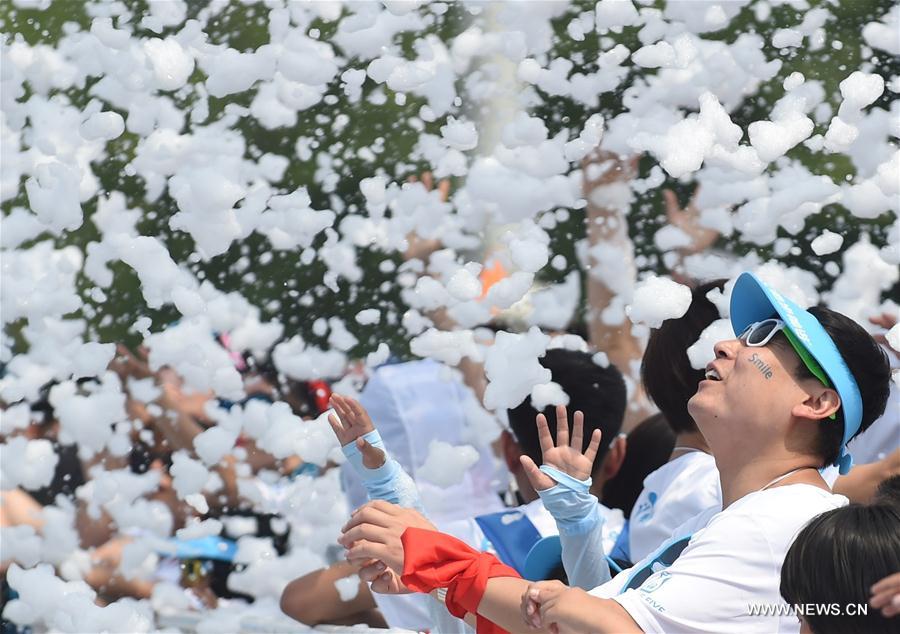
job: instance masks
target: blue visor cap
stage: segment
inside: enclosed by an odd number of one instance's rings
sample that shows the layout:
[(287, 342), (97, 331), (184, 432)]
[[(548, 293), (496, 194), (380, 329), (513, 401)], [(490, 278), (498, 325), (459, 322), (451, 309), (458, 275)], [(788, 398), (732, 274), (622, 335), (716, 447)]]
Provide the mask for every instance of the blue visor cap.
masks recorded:
[(530, 550), (527, 555), (522, 573), (525, 579), (531, 581), (539, 581), (548, 579), (550, 574), (562, 564), (562, 551), (560, 537), (556, 535), (541, 538)]
[[(771, 318), (775, 312), (790, 331), (822, 368), (840, 397), (844, 425), (841, 455), (835, 463), (840, 469), (841, 474), (847, 473), (852, 465), (852, 460), (846, 449), (847, 443), (860, 428), (862, 413), (862, 399), (857, 383), (828, 333), (813, 315), (765, 284), (752, 273), (746, 272), (739, 276), (733, 288), (730, 307), (731, 323), (735, 333), (740, 335), (749, 324)], [(823, 424), (831, 424), (827, 419)]]

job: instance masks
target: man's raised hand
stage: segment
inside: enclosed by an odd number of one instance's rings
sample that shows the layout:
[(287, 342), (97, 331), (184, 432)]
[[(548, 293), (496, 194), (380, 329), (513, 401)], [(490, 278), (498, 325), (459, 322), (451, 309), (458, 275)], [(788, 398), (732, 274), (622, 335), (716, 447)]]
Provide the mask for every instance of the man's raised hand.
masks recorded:
[(363, 465), (369, 469), (375, 469), (383, 465), (385, 461), (385, 456), (384, 452), (368, 443), (362, 436), (376, 429), (369, 415), (359, 402), (350, 397), (333, 394), (329, 402), (335, 413), (328, 414), (328, 421), (342, 447), (354, 441), (363, 458)]
[[(555, 446), (544, 414), (537, 414), (536, 421), (544, 465), (550, 466), (579, 480), (589, 478), (593, 470), (593, 464), (600, 445), (601, 433), (599, 429), (594, 430), (587, 448), (582, 454), (581, 448), (583, 443), (583, 423), (584, 417), (582, 411), (575, 411), (570, 442), (566, 407), (560, 404), (556, 409), (557, 434)], [(523, 454), (520, 461), (532, 486), (539, 492), (556, 486), (555, 481), (539, 469), (532, 459)]]

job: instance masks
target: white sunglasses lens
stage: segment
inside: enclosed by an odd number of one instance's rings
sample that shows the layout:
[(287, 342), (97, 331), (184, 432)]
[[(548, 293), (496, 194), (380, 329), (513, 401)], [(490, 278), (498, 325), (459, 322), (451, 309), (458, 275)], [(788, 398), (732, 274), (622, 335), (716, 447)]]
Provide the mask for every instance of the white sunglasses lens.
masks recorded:
[(777, 326), (777, 322), (773, 321), (766, 321), (758, 324), (747, 336), (747, 341), (748, 345), (760, 345), (769, 337), (773, 330)]

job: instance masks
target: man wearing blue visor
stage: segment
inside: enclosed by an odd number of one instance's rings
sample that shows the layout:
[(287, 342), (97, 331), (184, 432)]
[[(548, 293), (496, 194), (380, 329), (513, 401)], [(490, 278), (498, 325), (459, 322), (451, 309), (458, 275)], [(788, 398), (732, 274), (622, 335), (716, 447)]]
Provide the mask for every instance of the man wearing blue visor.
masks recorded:
[[(707, 440), (721, 476), (723, 509), (711, 509), (679, 528), (656, 552), (604, 583), (609, 571), (597, 570), (596, 587), (589, 592), (554, 581), (531, 583), (511, 577), (489, 578), (477, 609), (479, 615), (510, 631), (601, 632), (798, 632), (799, 619), (785, 607), (779, 595), (780, 571), (784, 556), (797, 533), (812, 517), (848, 503), (845, 497), (832, 494), (818, 470), (833, 463), (845, 471), (852, 465), (845, 444), (882, 414), (889, 392), (890, 367), (884, 352), (869, 334), (851, 319), (825, 308), (802, 309), (748, 272), (735, 282), (731, 302), (731, 319), (737, 338), (715, 344), (716, 359), (707, 366), (707, 378), (689, 402), (690, 413)], [(365, 506), (350, 522), (344, 536), (351, 557), (378, 559), (398, 574), (403, 571), (403, 544), (398, 544), (403, 525), (422, 526), (412, 511), (404, 510), (389, 520), (368, 521)], [(573, 486), (571, 478), (559, 477), (557, 487)], [(551, 478), (560, 465), (544, 465)], [(374, 586), (386, 582), (383, 569)]]

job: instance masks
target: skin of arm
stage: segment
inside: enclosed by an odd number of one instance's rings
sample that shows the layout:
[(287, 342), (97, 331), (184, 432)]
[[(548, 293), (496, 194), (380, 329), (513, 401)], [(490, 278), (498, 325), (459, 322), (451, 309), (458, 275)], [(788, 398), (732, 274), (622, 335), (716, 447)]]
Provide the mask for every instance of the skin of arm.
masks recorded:
[(280, 606), (283, 612), (292, 618), (309, 626), (324, 624), (365, 623), (373, 627), (387, 627), (380, 614), (376, 619), (373, 613), (377, 606), (367, 585), (364, 581), (359, 581), (357, 595), (348, 601), (343, 601), (335, 586), (335, 582), (358, 572), (358, 568), (347, 562), (339, 562), (327, 568), (320, 569), (291, 581), (285, 588), (281, 597)]
[[(599, 151), (586, 158), (583, 167), (583, 191), (587, 204), (585, 215), (586, 229), (592, 268), (598, 264), (593, 254), (604, 245), (619, 250), (627, 260), (627, 266), (632, 278), (636, 277), (636, 270), (632, 261), (632, 248), (624, 211), (614, 207), (602, 193), (618, 188), (627, 188), (637, 173), (636, 161), (622, 158), (609, 152)], [(632, 363), (642, 357), (641, 343), (632, 335), (630, 322), (626, 319), (622, 324), (614, 325), (603, 323), (602, 311), (612, 303), (617, 293), (607, 285), (600, 276), (591, 271), (587, 276), (587, 300), (588, 308), (586, 316), (590, 343), (594, 349), (605, 352), (612, 363), (623, 373), (631, 376)], [(626, 410), (623, 429), (629, 429), (645, 418), (650, 412), (641, 394), (639, 408)]]
[[(172, 450), (183, 449), (194, 455), (194, 439), (205, 430), (197, 421), (209, 421), (205, 411), (205, 403), (214, 395), (210, 393), (187, 394), (182, 389), (182, 380), (171, 368), (165, 367), (154, 373), (149, 366), (147, 349), (141, 348), (134, 354), (124, 346), (118, 345), (117, 354), (110, 366), (119, 376), (127, 392), (128, 378), (155, 378), (160, 394), (156, 400), (156, 405), (165, 411), (155, 417), (144, 404), (129, 397), (129, 414), (137, 417), (149, 426), (153, 426), (165, 439)], [(236, 506), (240, 500), (237, 483), (236, 460), (231, 456), (226, 456), (219, 465), (212, 467), (222, 479), (224, 485), (221, 493), (205, 494), (209, 507)], [(253, 466), (255, 460), (268, 464), (270, 461), (251, 452), (248, 447), (248, 462)]]
[(14, 488), (0, 492), (0, 526), (30, 525), (37, 531), (41, 531), (44, 522), (42, 508), (28, 493), (18, 488)]
[[(539, 592), (528, 599), (540, 609), (547, 602), (540, 625), (536, 628), (534, 619), (524, 620), (525, 596), (533, 584), (525, 580), (511, 577), (489, 579), (477, 613), (511, 632), (637, 632), (641, 631), (625, 610), (614, 601), (592, 597), (580, 589), (570, 588), (562, 584), (546, 587), (537, 585)], [(344, 532), (339, 542), (347, 548), (347, 557), (352, 562), (378, 562), (360, 567), (360, 578), (373, 582), (373, 590), (390, 593), (404, 591), (403, 585), (390, 586), (389, 582), (392, 578), (397, 585), (403, 569), (402, 533), (410, 526), (435, 530), (433, 525), (413, 509), (401, 508), (383, 501), (375, 501), (361, 507), (344, 528)], [(549, 628), (550, 623), (562, 625), (556, 631)]]
[(124, 537), (112, 539), (94, 550), (91, 556), (92, 567), (84, 577), (84, 581), (99, 593), (107, 600), (114, 600), (122, 597), (149, 598), (152, 594), (154, 583), (148, 580), (140, 579), (127, 579), (118, 573), (124, 546), (133, 540)]
[(643, 632), (625, 609), (615, 601), (592, 596), (582, 589), (569, 587), (556, 580), (531, 583), (522, 596), (520, 609), (523, 621), (534, 629), (548, 627), (556, 634), (595, 633), (619, 633), (626, 634)]
[(867, 464), (855, 465), (847, 475), (838, 477), (833, 486), (833, 492), (847, 497), (851, 502), (865, 504), (871, 503), (878, 487), (881, 482), (896, 475), (900, 475), (900, 448), (881, 460)]
[[(41, 506), (27, 493), (17, 488), (0, 491), (0, 527), (23, 525), (30, 525), (38, 534), (42, 530), (44, 522)], [(0, 560), (0, 576), (4, 576), (13, 559)]]
[[(99, 517), (95, 518), (88, 513), (88, 504), (82, 500), (76, 500), (77, 505), (76, 520), (76, 528), (79, 534), (81, 547), (86, 548), (97, 547), (110, 541), (114, 537), (113, 522), (111, 516), (101, 508)], [(94, 455), (91, 459), (81, 461), (83, 473), (87, 476), (95, 465), (100, 465), (103, 469), (110, 470), (124, 469), (128, 467), (128, 455), (120, 457), (109, 454), (108, 450), (104, 450)]]
[[(483, 364), (468, 357), (463, 357), (457, 366), (462, 375), (463, 382), (473, 391), (479, 403), (483, 403), (484, 392), (486, 388), (486, 381)], [(407, 248), (404, 252), (403, 259), (407, 262), (415, 258), (427, 264), (429, 256), (443, 247), (439, 239), (422, 239), (414, 232), (407, 235)], [(439, 308), (428, 312), (426, 316), (430, 319), (437, 329), (445, 331), (455, 330), (456, 324), (447, 313), (446, 308)], [(444, 179), (437, 184), (437, 189), (441, 202), (446, 202), (450, 194), (450, 180)], [(421, 178), (421, 183), (429, 193), (435, 189), (434, 180), (431, 172), (425, 172)], [(414, 177), (410, 182), (417, 182)]]
[[(627, 274), (636, 280), (636, 269), (632, 261), (633, 254), (626, 216), (627, 210), (616, 202), (630, 198), (624, 193), (637, 176), (637, 158), (621, 157), (610, 152), (599, 150), (586, 158), (583, 164), (583, 192), (587, 203), (585, 219), (589, 249), (592, 254), (605, 247), (621, 252), (627, 263)], [(587, 283), (587, 322), (591, 346), (607, 353), (611, 362), (622, 372), (630, 376), (638, 387), (633, 399), (637, 406), (627, 408), (622, 430), (628, 431), (653, 412), (643, 393), (638, 376), (632, 370), (633, 365), (642, 358), (643, 344), (632, 334), (629, 320), (619, 325), (604, 324), (601, 313), (612, 301), (616, 294), (599, 276), (589, 273)], [(711, 247), (719, 237), (718, 231), (700, 225), (700, 212), (696, 204), (698, 188), (687, 206), (682, 210), (674, 191), (667, 189), (662, 192), (668, 224), (681, 230), (690, 241), (689, 245), (676, 250), (678, 261), (673, 267), (673, 277), (684, 284), (690, 281), (684, 277), (682, 263), (685, 257)], [(591, 267), (599, 264), (591, 255)]]

